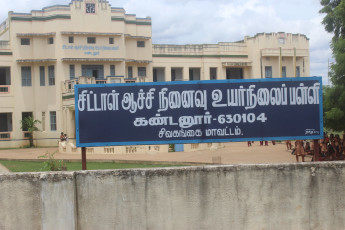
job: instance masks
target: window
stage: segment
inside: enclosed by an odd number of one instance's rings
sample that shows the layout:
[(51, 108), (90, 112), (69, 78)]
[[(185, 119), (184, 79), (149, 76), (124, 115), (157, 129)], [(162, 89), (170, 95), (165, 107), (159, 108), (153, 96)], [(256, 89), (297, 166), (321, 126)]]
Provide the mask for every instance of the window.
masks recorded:
[(173, 67), (171, 69), (171, 81), (182, 81), (183, 79), (183, 70), (184, 72), (183, 68), (179, 68)]
[(265, 66), (265, 78), (272, 78), (272, 66)]
[(55, 85), (55, 75), (54, 66), (48, 66), (48, 71), (49, 85), (51, 86)]
[(75, 77), (75, 65), (69, 65), (70, 76), (70, 80), (73, 80)]
[(300, 77), (300, 66), (297, 66), (296, 69), (296, 77)]
[(55, 131), (57, 130), (56, 117), (56, 111), (51, 111), (50, 114), (50, 129), (51, 131)]
[[(0, 86), (12, 85), (11, 84), (11, 68), (9, 67), (0, 67)], [(4, 92), (4, 88), (0, 88), (0, 92)], [(6, 93), (6, 90), (5, 91)]]
[(244, 68), (234, 68), (230, 67), (232, 68), (226, 68), (226, 79), (242, 79), (244, 78), (243, 69)]
[(12, 120), (12, 113), (0, 113), (0, 139), (8, 139), (10, 138), (10, 134), (7, 132), (12, 132), (12, 125), (13, 121)]
[(190, 67), (189, 72), (189, 80), (192, 81), (194, 76), (193, 68), (192, 70)]
[(278, 39), (280, 44), (285, 44), (285, 38), (280, 38)]
[(96, 37), (87, 37), (87, 43), (90, 44), (95, 44), (96, 42)]
[(48, 44), (54, 44), (54, 39), (55, 38), (52, 37), (48, 38)]
[(68, 39), (69, 43), (74, 43), (74, 37), (72, 36), (71, 35)]
[(211, 66), (210, 71), (210, 80), (214, 80), (217, 79), (217, 68), (212, 68)]
[(146, 67), (138, 67), (138, 76), (142, 77), (146, 77)]
[(145, 41), (137, 41), (137, 47), (145, 47)]
[(45, 67), (44, 66), (40, 66), (40, 86), (45, 86)]
[(305, 62), (303, 58), (303, 72), (305, 72)]
[(189, 68), (189, 80), (191, 81), (196, 80), (200, 80), (200, 68)]
[(41, 122), (42, 126), (42, 131), (45, 131), (46, 130), (45, 125), (45, 121), (46, 113), (44, 112), (42, 112), (42, 118)]
[(31, 77), (31, 67), (29, 66), (23, 66), (22, 65), (21, 70), (22, 86), (32, 86)]
[(86, 13), (93, 13), (94, 15), (96, 7), (94, 3), (86, 3)]
[(128, 78), (133, 78), (133, 73), (132, 66), (128, 66)]
[(158, 73), (157, 75), (157, 69), (154, 68), (153, 71), (153, 82), (157, 82), (158, 80), (158, 75), (157, 77)]
[(283, 66), (282, 69), (282, 77), (285, 78), (286, 78), (286, 66)]
[(110, 65), (110, 74), (111, 76), (115, 76), (115, 65)]
[(175, 69), (171, 69), (171, 81), (176, 81), (176, 70)]
[[(24, 119), (29, 117), (33, 117), (33, 112), (22, 112), (22, 120), (24, 120)], [(22, 131), (28, 131), (28, 127), (24, 125), (22, 127)]]
[(109, 44), (114, 44), (114, 38), (109, 38)]
[(30, 39), (28, 38), (21, 38), (21, 45), (30, 45)]

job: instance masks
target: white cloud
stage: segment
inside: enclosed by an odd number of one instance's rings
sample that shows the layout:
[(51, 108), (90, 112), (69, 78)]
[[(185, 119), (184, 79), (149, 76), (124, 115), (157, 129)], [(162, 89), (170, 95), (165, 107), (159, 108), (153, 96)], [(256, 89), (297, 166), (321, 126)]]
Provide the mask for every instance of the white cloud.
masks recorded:
[[(153, 43), (181, 44), (202, 43), (215, 43), (225, 41), (233, 41), (242, 40), (246, 35), (253, 36), (257, 33), (264, 32), (284, 32), (305, 34), (310, 40), (310, 49), (311, 75), (327, 75), (327, 66), (328, 58), (331, 58), (331, 52), (329, 46), (332, 35), (327, 33), (321, 23), (323, 16), (318, 13), (321, 8), (319, 1), (313, 0), (306, 0), (302, 1), (298, 0), (281, 1), (271, 0), (177, 0), (147, 0), (143, 1), (133, 0), (109, 0), (110, 4), (114, 7), (123, 7), (127, 13), (133, 14), (137, 14), (137, 17), (144, 17), (148, 16), (152, 17), (153, 37)], [(4, 20), (7, 16), (8, 11), (22, 12), (27, 13), (34, 9), (38, 10), (51, 5), (68, 5), (71, 0), (11, 0), (13, 1), (0, 0), (2, 2), (0, 10), (0, 21)]]

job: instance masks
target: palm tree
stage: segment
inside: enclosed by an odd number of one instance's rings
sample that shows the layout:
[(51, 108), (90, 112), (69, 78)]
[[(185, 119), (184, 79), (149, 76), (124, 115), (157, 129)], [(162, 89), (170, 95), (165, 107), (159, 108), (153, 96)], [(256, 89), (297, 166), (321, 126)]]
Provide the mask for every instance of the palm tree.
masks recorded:
[(33, 141), (33, 134), (35, 131), (39, 131), (38, 127), (37, 129), (37, 124), (42, 122), (38, 120), (36, 120), (32, 117), (34, 116), (28, 116), (30, 117), (25, 117), (24, 119), (20, 121), (21, 125), (21, 128), (28, 131), (30, 136), (29, 137), (30, 147), (32, 147), (34, 146)]

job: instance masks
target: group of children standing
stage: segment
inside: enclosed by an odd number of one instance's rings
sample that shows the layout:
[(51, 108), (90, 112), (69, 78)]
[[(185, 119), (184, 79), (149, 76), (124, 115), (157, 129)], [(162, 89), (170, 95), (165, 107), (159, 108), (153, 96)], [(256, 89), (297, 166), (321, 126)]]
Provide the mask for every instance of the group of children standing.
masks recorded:
[[(320, 145), (319, 152), (319, 157), (318, 161), (328, 161), (341, 160), (345, 160), (345, 131), (341, 139), (338, 134), (335, 135), (331, 133), (329, 137), (327, 133), (324, 133), (324, 138), (317, 143)], [(299, 162), (299, 157), (301, 157), (303, 162), (306, 155), (314, 155), (314, 142), (305, 141), (301, 140), (296, 140), (294, 150), (292, 147), (291, 141), (286, 141), (286, 145), (288, 150), (292, 150), (292, 154), (296, 155), (296, 161)]]

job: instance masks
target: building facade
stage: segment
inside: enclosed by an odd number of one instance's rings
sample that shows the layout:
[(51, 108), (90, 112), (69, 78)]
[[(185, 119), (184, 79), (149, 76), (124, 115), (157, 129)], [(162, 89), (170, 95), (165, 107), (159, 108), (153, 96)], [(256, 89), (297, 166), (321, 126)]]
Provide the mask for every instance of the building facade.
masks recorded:
[(0, 26), (0, 148), (24, 146), (28, 144), (28, 133), (21, 128), (20, 121), (29, 115), (41, 121), (40, 131), (35, 133), (35, 144), (39, 146), (56, 146), (61, 131), (67, 133), (71, 139), (75, 138), (74, 92), (73, 88), (75, 84), (102, 83), (117, 83), (230, 79), (237, 79), (310, 76), (309, 40), (305, 35), (285, 33), (261, 33), (237, 42), (224, 42), (216, 44), (192, 45), (168, 45), (152, 44), (152, 29), (151, 18), (138, 18), (132, 14), (126, 14), (124, 9), (111, 7), (106, 0), (73, 0), (69, 5), (59, 5), (47, 7), (27, 14), (9, 12), (8, 17)]

